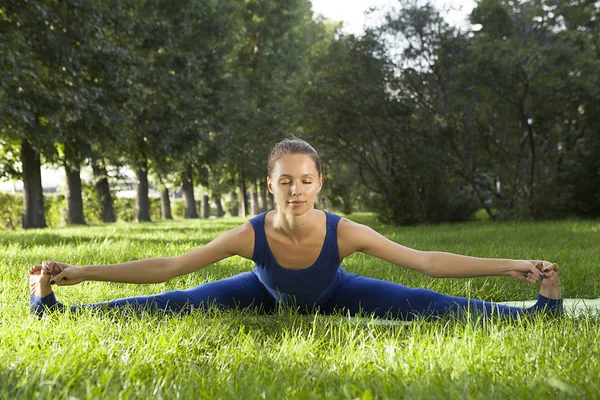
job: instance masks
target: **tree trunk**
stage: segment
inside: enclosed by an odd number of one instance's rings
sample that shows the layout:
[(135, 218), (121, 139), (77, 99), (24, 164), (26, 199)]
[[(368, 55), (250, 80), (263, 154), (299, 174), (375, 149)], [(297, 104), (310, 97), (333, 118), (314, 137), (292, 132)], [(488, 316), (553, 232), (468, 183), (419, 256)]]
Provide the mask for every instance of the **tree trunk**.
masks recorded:
[(112, 196), (110, 192), (106, 169), (102, 162), (97, 159), (92, 159), (92, 168), (94, 177), (96, 182), (94, 188), (97, 199), (100, 206), (100, 213), (101, 221), (107, 223), (111, 223), (116, 221)]
[(185, 211), (185, 218), (189, 218), (191, 219), (195, 218), (199, 218), (196, 207), (194, 192), (193, 182), (191, 176), (191, 168), (189, 168), (182, 174), (182, 189), (184, 197)]
[(66, 203), (67, 225), (85, 225), (85, 221), (83, 209), (82, 190), (80, 171), (79, 165), (70, 165), (70, 160), (65, 160), (64, 165), (66, 176), (66, 182), (65, 195)]
[(216, 206), (216, 217), (223, 217), (224, 213), (224, 212), (220, 195), (214, 198), (215, 208)]
[(231, 199), (235, 199), (237, 195), (238, 197), (238, 205), (237, 207), (235, 206), (230, 207), (228, 210), (232, 217), (236, 217), (239, 216), (240, 209), (239, 204), (239, 197), (235, 189), (230, 192)]
[(171, 209), (171, 205), (170, 201), (168, 188), (165, 187), (161, 192), (161, 216), (162, 220), (171, 220), (173, 219)]
[(136, 172), (137, 180), (136, 211), (136, 222), (151, 222), (150, 213), (149, 186), (148, 179), (148, 175), (147, 162), (144, 162), (142, 166), (138, 167)]
[(268, 210), (267, 195), (267, 189), (266, 182), (262, 181), (259, 186), (260, 190), (260, 213), (264, 212)]
[(239, 216), (246, 218), (248, 214), (247, 212), (248, 208), (248, 205), (246, 195), (246, 184), (244, 179), (242, 179), (240, 183), (240, 201), (239, 199), (240, 207)]
[(258, 188), (256, 183), (254, 183), (253, 185), (252, 183), (251, 194), (251, 205), (252, 215), (257, 215), (260, 213), (260, 209), (258, 199)]
[(209, 196), (204, 194), (201, 200), (201, 206), (202, 218), (209, 218), (210, 216), (210, 203)]
[(44, 202), (41, 178), (41, 170), (40, 155), (31, 145), (27, 140), (23, 140), (21, 144), (21, 156), (23, 168), (23, 201), (24, 215), (22, 225), (24, 229), (35, 228), (42, 228), (46, 227), (44, 211)]

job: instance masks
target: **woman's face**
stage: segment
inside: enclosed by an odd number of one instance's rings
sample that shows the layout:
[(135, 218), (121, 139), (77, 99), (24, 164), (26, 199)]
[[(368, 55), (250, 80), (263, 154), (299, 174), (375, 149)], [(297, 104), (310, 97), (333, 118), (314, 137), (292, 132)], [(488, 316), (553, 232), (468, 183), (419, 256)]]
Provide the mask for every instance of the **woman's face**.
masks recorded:
[(290, 212), (296, 215), (300, 215), (313, 208), (317, 196), (322, 186), (322, 178), (319, 174), (314, 161), (309, 155), (301, 154), (285, 155), (277, 160), (271, 173), (271, 176), (267, 177), (269, 191), (273, 194), (279, 209), (285, 212)]

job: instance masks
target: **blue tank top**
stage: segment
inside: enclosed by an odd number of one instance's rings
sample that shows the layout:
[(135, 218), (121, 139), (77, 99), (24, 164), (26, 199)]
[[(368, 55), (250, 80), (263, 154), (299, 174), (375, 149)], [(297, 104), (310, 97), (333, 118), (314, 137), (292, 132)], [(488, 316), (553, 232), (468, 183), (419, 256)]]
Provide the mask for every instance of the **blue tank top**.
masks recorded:
[(256, 265), (254, 272), (263, 285), (276, 300), (295, 302), (297, 306), (318, 304), (332, 292), (340, 267), (339, 251), (337, 241), (337, 226), (341, 217), (337, 215), (326, 212), (327, 229), (325, 239), (320, 254), (314, 264), (304, 269), (294, 270), (283, 268), (277, 263), (269, 247), (265, 232), (265, 212), (250, 219), (255, 233), (254, 251), (252, 259)]

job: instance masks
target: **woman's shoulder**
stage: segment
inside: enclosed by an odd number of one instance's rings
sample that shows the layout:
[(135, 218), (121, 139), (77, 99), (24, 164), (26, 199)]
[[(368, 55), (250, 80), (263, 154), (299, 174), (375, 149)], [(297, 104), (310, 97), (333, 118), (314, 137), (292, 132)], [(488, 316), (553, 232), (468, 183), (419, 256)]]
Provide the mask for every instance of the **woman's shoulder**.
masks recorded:
[(364, 227), (364, 225), (360, 224), (349, 219), (338, 215), (339, 219), (338, 226), (338, 234), (341, 230), (342, 232), (343, 233), (349, 231), (353, 231), (362, 227)]
[(265, 220), (267, 214), (271, 212), (272, 211), (265, 211), (249, 219), (248, 221), (252, 226), (256, 226), (260, 224), (264, 224)]
[(344, 258), (352, 254), (357, 251), (360, 251), (364, 248), (365, 242), (369, 240), (374, 232), (367, 226), (356, 222), (342, 216), (339, 221), (337, 230), (338, 246), (341, 258)]
[(340, 215), (323, 210), (327, 215), (327, 219), (335, 224), (337, 229), (337, 234), (342, 240), (345, 236), (354, 235), (358, 231), (366, 227), (364, 225), (360, 224)]
[(349, 240), (355, 243), (382, 239), (382, 235), (370, 227), (366, 225), (356, 222), (344, 217), (342, 217), (339, 222), (337, 231), (338, 237), (341, 241)]
[(322, 210), (318, 210), (324, 213), (328, 216), (334, 217), (337, 218), (343, 218), (343, 217), (339, 215), (332, 212), (326, 211), (328, 210), (324, 210), (320, 209)]
[(255, 236), (254, 229), (251, 223), (247, 221), (238, 226), (227, 231), (221, 234), (215, 241), (222, 243), (229, 248), (230, 248), (232, 253), (239, 255), (245, 258), (251, 258), (253, 253)]

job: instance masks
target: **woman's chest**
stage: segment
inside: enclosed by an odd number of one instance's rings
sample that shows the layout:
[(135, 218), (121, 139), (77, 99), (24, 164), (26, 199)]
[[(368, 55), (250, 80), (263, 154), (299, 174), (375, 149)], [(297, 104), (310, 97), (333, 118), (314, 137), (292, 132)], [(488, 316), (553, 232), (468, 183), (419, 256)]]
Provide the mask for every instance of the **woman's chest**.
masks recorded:
[(267, 240), (271, 253), (278, 265), (284, 268), (298, 270), (310, 267), (316, 262), (320, 255), (324, 246), (326, 238), (326, 232), (321, 233), (316, 233), (298, 243), (293, 243), (286, 238), (276, 235), (268, 236)]

